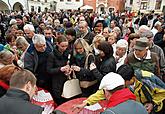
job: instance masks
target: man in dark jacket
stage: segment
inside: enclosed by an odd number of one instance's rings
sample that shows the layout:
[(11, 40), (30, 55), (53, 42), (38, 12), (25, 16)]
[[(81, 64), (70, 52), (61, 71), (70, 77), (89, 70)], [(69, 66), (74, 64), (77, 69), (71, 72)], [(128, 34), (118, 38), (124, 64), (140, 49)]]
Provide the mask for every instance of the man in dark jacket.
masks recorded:
[(51, 79), (46, 70), (46, 64), (48, 55), (50, 51), (51, 50), (48, 50), (46, 43), (45, 37), (42, 35), (36, 34), (35, 36), (34, 34), (33, 40), (33, 44), (30, 45), (26, 53), (25, 52), (24, 63), (24, 68), (29, 70), (34, 73), (37, 79), (37, 86), (40, 87), (41, 87), (47, 90), (52, 90), (50, 89), (51, 87)]
[(36, 79), (35, 77), (30, 71), (26, 70), (19, 70), (13, 74), (11, 79), (10, 80), (10, 88), (5, 95), (1, 98), (0, 99), (0, 113), (3, 114), (50, 114), (53, 110), (53, 108), (44, 108), (44, 111), (42, 107), (35, 105), (30, 103), (30, 99), (32, 98), (36, 91)]
[(104, 89), (106, 100), (107, 98), (108, 102), (107, 109), (101, 114), (147, 114), (147, 112), (143, 105), (137, 102), (136, 101), (136, 97), (128, 88), (124, 88), (124, 84), (125, 82), (123, 78), (118, 74), (112, 72), (103, 77), (103, 78), (100, 85), (99, 89)]
[(89, 45), (91, 45), (94, 37), (95, 35), (91, 32), (88, 30), (88, 25), (86, 21), (81, 21), (79, 24), (79, 32), (77, 34), (77, 38), (82, 38), (86, 40)]

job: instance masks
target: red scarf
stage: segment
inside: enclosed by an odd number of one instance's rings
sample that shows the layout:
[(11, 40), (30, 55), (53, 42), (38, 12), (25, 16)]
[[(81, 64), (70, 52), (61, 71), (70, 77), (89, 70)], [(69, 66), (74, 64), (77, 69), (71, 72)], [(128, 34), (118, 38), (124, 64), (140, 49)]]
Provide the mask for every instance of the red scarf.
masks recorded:
[(128, 100), (136, 100), (136, 96), (127, 88), (123, 88), (125, 89), (119, 90), (113, 93), (108, 102), (107, 108), (113, 107)]
[(0, 81), (0, 86), (4, 88), (6, 90), (8, 90), (9, 89), (9, 85), (8, 85), (4, 82), (1, 80)]

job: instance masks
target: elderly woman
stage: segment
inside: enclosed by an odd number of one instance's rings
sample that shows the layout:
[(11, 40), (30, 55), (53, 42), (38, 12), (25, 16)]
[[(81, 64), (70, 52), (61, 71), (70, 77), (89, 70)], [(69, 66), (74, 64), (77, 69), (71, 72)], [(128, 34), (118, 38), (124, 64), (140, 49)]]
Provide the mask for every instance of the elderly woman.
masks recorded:
[(127, 56), (128, 46), (128, 42), (126, 40), (122, 39), (121, 38), (118, 42), (117, 40), (116, 47), (116, 52), (115, 50), (113, 57), (114, 55), (117, 64), (116, 65), (116, 69), (117, 69), (122, 65), (123, 65), (125, 60)]
[(6, 65), (12, 64), (14, 59), (14, 57), (13, 53), (7, 50), (4, 50), (0, 52), (0, 68), (4, 67)]

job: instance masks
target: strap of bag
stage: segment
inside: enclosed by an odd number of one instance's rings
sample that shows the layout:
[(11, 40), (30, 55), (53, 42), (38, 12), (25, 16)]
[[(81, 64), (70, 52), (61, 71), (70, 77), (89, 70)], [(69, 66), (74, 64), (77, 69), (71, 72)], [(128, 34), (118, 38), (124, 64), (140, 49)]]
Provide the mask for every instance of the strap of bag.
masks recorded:
[[(67, 76), (68, 80), (75, 79), (77, 79), (76, 75), (74, 71), (74, 69), (71, 74)], [(71, 75), (72, 73), (72, 77)]]
[(142, 86), (142, 90), (144, 94), (144, 95), (149, 102), (152, 103), (152, 99), (153, 99), (147, 88), (146, 88), (144, 84)]
[(84, 68), (87, 69), (88, 69), (88, 64), (89, 56), (93, 56), (95, 62), (95, 58), (93, 54), (91, 53), (89, 53), (86, 57)]

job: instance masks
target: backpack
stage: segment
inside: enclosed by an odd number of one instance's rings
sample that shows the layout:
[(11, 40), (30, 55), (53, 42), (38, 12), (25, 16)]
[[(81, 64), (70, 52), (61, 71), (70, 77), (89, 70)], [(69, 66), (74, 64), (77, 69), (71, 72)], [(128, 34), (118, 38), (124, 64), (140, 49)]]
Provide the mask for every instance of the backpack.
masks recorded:
[[(165, 100), (165, 83), (155, 75), (152, 73), (151, 72), (145, 71), (138, 69), (139, 70), (135, 70), (135, 75), (137, 80), (142, 84), (141, 89), (144, 95), (147, 100), (147, 102), (155, 104), (154, 105), (153, 111), (159, 111), (161, 110), (163, 105), (163, 101)], [(157, 97), (156, 99), (155, 94), (159, 94), (159, 98)], [(141, 98), (140, 94), (141, 95), (139, 91), (139, 98), (140, 96)], [(141, 100), (140, 98), (140, 102), (143, 103)]]

